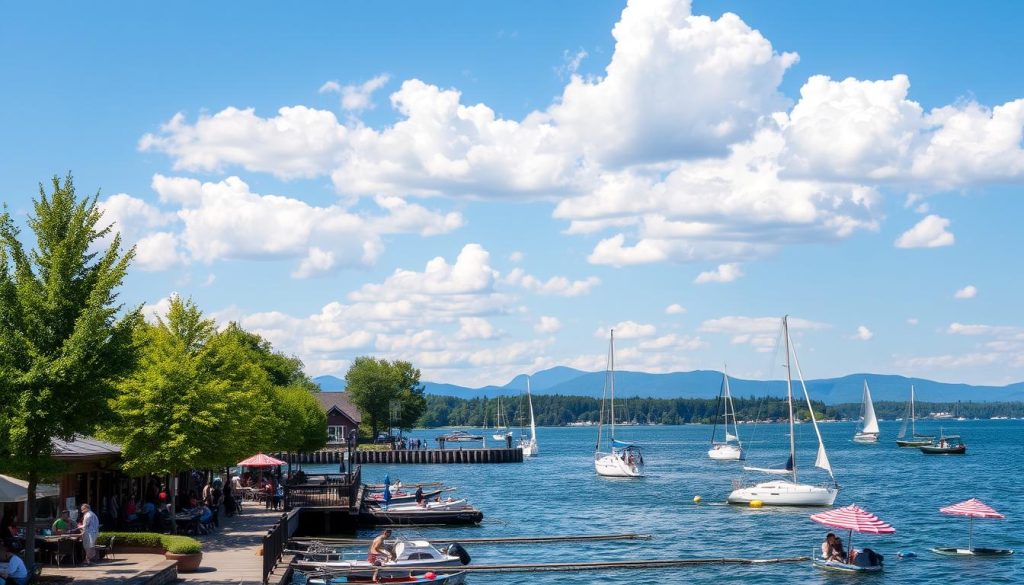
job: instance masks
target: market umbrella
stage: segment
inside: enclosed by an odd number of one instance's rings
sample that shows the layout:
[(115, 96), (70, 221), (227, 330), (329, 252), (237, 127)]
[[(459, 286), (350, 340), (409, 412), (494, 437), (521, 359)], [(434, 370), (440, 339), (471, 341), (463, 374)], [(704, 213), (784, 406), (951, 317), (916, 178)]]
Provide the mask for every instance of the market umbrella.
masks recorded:
[[(973, 523), (975, 518), (990, 519), (1003, 519), (1005, 516), (976, 498), (972, 498), (966, 501), (938, 509), (943, 514), (968, 517), (970, 521), (969, 526), (969, 546), (966, 553), (954, 552), (954, 554), (976, 554), (973, 545)], [(985, 551), (981, 554), (1012, 554), (1012, 550), (1007, 551), (998, 549), (976, 549), (980, 551)], [(933, 549), (933, 551), (948, 554), (958, 549), (942, 548), (944, 549)]]
[(274, 467), (286, 464), (286, 462), (269, 456), (262, 453), (259, 453), (238, 463), (237, 466), (242, 467)]
[[(18, 479), (5, 475), (0, 475), (0, 502), (7, 503), (23, 502), (28, 500), (28, 481)], [(37, 498), (54, 497), (59, 496), (59, 487), (55, 485), (45, 484), (37, 484), (36, 491)]]
[(810, 519), (820, 524), (839, 529), (849, 530), (848, 543), (849, 550), (853, 551), (852, 538), (852, 532), (871, 534), (892, 534), (896, 531), (891, 525), (883, 521), (873, 514), (854, 504), (848, 506), (811, 515)]

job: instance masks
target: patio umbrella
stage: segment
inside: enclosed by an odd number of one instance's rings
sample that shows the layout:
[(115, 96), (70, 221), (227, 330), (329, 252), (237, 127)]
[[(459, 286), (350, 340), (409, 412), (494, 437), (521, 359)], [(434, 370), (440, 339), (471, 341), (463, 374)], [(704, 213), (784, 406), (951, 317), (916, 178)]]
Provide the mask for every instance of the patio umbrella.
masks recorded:
[(820, 524), (839, 529), (849, 530), (848, 542), (849, 550), (853, 551), (852, 538), (852, 532), (871, 534), (892, 534), (896, 531), (891, 525), (883, 521), (873, 514), (854, 504), (848, 506), (811, 515), (810, 519)]
[(969, 526), (969, 545), (968, 552), (974, 553), (973, 540), (973, 523), (975, 518), (990, 519), (1002, 519), (1006, 517), (976, 498), (971, 499), (946, 507), (940, 508), (939, 512), (950, 515), (969, 517), (970, 521)]
[(275, 467), (286, 464), (286, 462), (269, 456), (262, 453), (259, 453), (238, 463), (237, 466), (242, 467)]
[[(5, 503), (26, 502), (28, 498), (28, 481), (21, 480), (5, 475), (0, 475), (0, 502)], [(37, 498), (54, 497), (59, 496), (59, 489), (57, 485), (43, 484), (37, 484), (36, 491)]]

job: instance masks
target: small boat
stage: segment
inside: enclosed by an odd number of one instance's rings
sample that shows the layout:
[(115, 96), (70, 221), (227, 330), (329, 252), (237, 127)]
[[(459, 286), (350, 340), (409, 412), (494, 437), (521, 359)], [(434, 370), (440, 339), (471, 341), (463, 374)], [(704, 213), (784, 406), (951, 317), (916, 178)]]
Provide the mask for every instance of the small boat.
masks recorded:
[(442, 440), (446, 442), (466, 442), (483, 441), (484, 437), (481, 435), (472, 435), (464, 431), (453, 431), (451, 432), (437, 437), (438, 440)]
[[(425, 540), (397, 540), (392, 544), (386, 543), (384, 548), (394, 555), (378, 565), (372, 564), (365, 559), (365, 553), (360, 553), (361, 559), (331, 558), (330, 554), (318, 549), (313, 549), (302, 552), (304, 559), (295, 561), (296, 566), (314, 570), (343, 572), (347, 575), (364, 575), (368, 572), (384, 572), (402, 570), (462, 566), (470, 563), (470, 557), (462, 546), (454, 543), (443, 549), (438, 549)], [(340, 556), (335, 551), (334, 556)]]
[(396, 505), (392, 504), (388, 504), (386, 508), (388, 512), (403, 512), (423, 510), (430, 510), (437, 511), (441, 510), (448, 511), (473, 509), (466, 499), (455, 499), (449, 498), (448, 500), (428, 501), (424, 502), (423, 505), (413, 502), (400, 503)]
[(403, 507), (397, 510), (373, 506), (365, 509), (361, 515), (360, 521), (376, 525), (404, 525), (408, 526), (437, 525), (473, 525), (482, 522), (484, 515), (479, 509), (468, 507), (452, 510), (422, 508), (417, 506)]
[[(393, 491), (388, 503), (391, 505), (408, 503), (412, 502), (416, 502), (416, 496), (415, 492)], [(423, 499), (429, 499), (436, 498), (444, 491), (448, 491), (454, 488), (445, 488), (423, 493)], [(384, 503), (384, 494), (381, 492), (366, 496), (367, 501), (375, 503)]]
[(931, 551), (937, 554), (951, 556), (971, 556), (990, 557), (1009, 556), (1015, 552), (1011, 549), (1002, 549), (973, 547), (973, 524), (975, 519), (1004, 519), (1005, 516), (976, 498), (972, 498), (957, 504), (941, 508), (940, 512), (945, 514), (966, 517), (970, 519), (969, 538), (969, 545), (966, 549), (955, 547), (940, 547), (932, 548)]
[(530, 386), (530, 377), (527, 377), (527, 389), (526, 396), (528, 405), (530, 420), (530, 437), (522, 436), (519, 442), (519, 446), (522, 450), (525, 457), (533, 457), (537, 456), (539, 452), (533, 406), (532, 403), (532, 396)]
[[(716, 460), (738, 461), (744, 459), (743, 447), (740, 441), (736, 418), (735, 410), (730, 391), (728, 375), (723, 367), (723, 379), (719, 402), (720, 406), (719, 411), (723, 419), (724, 441), (720, 442), (715, 440), (718, 421), (718, 417), (716, 417), (711, 440), (711, 447), (708, 452), (709, 458)], [(731, 422), (731, 433), (730, 430), (730, 418)]]
[[(787, 373), (787, 394), (789, 425), (789, 458), (785, 466), (781, 468), (744, 467), (744, 471), (752, 471), (775, 475), (789, 475), (790, 479), (780, 479), (747, 485), (737, 481), (738, 487), (731, 492), (727, 500), (729, 504), (748, 504), (756, 500), (760, 501), (765, 505), (788, 506), (831, 506), (838, 494), (839, 488), (833, 473), (811, 403), (809, 395), (795, 351), (793, 350), (788, 328), (788, 317), (784, 317), (782, 322), (783, 336), (785, 344), (785, 366)], [(818, 446), (814, 466), (827, 471), (831, 480), (830, 484), (816, 485), (798, 482), (796, 461), (795, 420), (792, 375), (790, 362), (791, 353), (808, 407)]]
[(511, 434), (508, 430), (507, 417), (505, 417), (501, 402), (501, 396), (497, 395), (497, 408), (496, 410), (494, 432), (492, 436), (494, 440), (504, 442)]
[(860, 443), (878, 443), (880, 431), (877, 418), (875, 413), (868, 383), (864, 379), (864, 384), (862, 406), (862, 427), (854, 434), (853, 441)]
[[(932, 444), (934, 437), (930, 435), (917, 434), (916, 430), (915, 421), (916, 417), (915, 406), (915, 390), (913, 384), (911, 387), (910, 398), (906, 408), (901, 427), (895, 443), (900, 447), (918, 447)], [(910, 436), (907, 435), (908, 427), (909, 422)]]
[[(594, 460), (595, 470), (598, 475), (606, 477), (637, 478), (644, 476), (644, 461), (641, 448), (631, 443), (620, 441), (615, 438), (615, 426), (614, 351), (614, 329), (610, 334), (609, 350), (604, 390), (599, 418), (597, 442), (595, 447)], [(601, 452), (603, 430), (606, 419), (609, 430), (609, 452)], [(609, 416), (605, 419), (606, 410), (610, 411)]]
[(925, 454), (965, 454), (967, 445), (961, 439), (960, 435), (943, 435), (931, 445), (920, 446), (919, 449)]
[(424, 572), (409, 572), (404, 575), (359, 575), (333, 575), (329, 572), (321, 573), (314, 573), (304, 577), (294, 577), (291, 585), (337, 585), (349, 583), (383, 583), (449, 585), (461, 585), (465, 583), (466, 570), (454, 573), (438, 573), (431, 571)]
[(849, 557), (841, 560), (824, 558), (825, 545), (823, 545), (822, 557), (818, 555), (816, 550), (812, 555), (812, 565), (819, 569), (849, 573), (877, 573), (883, 570), (884, 557), (870, 549), (857, 550), (853, 548), (852, 537), (854, 532), (879, 535), (896, 533), (895, 529), (889, 524), (881, 520), (876, 516), (854, 504), (849, 506), (816, 514), (810, 516), (811, 520), (826, 526), (849, 531), (847, 542), (849, 547)]

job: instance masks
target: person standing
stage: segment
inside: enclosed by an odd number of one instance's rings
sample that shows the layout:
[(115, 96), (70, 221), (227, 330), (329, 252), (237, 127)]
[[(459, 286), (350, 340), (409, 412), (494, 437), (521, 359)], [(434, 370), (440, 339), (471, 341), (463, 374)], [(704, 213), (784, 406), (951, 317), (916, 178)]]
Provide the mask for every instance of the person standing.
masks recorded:
[[(383, 549), (384, 541), (391, 536), (392, 532), (390, 529), (384, 529), (382, 533), (375, 538), (370, 544), (367, 560), (371, 565), (379, 565), (385, 560), (390, 559), (391, 555), (387, 550)], [(380, 559), (381, 555), (385, 557), (384, 559)]]
[(80, 511), (82, 515), (79, 525), (83, 535), (82, 541), (85, 554), (85, 565), (92, 565), (95, 555), (95, 547), (99, 532), (99, 520), (95, 513), (93, 513), (89, 504), (82, 504)]

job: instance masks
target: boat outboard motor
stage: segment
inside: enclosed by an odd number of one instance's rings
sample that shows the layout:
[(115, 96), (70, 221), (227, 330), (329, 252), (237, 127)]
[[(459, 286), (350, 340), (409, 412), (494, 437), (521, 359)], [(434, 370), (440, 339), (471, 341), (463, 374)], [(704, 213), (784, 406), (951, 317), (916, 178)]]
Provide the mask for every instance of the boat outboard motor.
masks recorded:
[(452, 543), (443, 551), (448, 555), (453, 556), (457, 556), (462, 564), (463, 565), (469, 565), (471, 558), (467, 551), (458, 543)]

